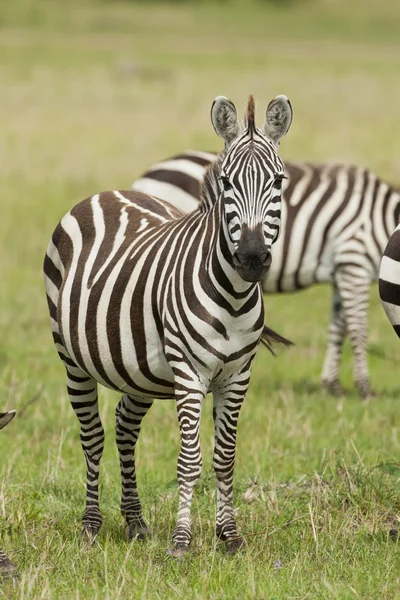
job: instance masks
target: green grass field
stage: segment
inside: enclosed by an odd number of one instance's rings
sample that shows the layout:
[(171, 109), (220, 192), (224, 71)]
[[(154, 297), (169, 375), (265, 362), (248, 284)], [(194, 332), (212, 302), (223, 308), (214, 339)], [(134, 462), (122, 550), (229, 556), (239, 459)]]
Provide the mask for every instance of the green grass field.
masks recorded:
[(177, 507), (176, 462), (180, 441), (173, 402), (156, 402), (144, 423), (138, 449), (138, 477), (145, 513), (153, 534), (150, 542), (130, 544), (125, 538), (119, 511), (119, 469), (114, 437), (115, 394), (101, 390), (101, 413), (107, 436), (101, 472), (101, 494), (104, 524), (96, 545), (88, 551), (80, 543), (80, 520), (84, 503), (85, 471), (77, 421), (69, 405), (64, 384), (64, 370), (52, 344), (41, 273), (43, 255), (55, 224), (74, 203), (102, 189), (125, 188), (150, 164), (184, 148), (220, 149), (221, 145), (209, 122), (209, 108), (215, 95), (229, 95), (243, 111), (248, 93), (254, 93), (261, 109), (275, 94), (288, 94), (294, 107), (294, 124), (281, 149), (282, 158), (349, 161), (367, 165), (392, 182), (400, 182), (400, 45), (398, 35), (400, 3), (312, 0), (290, 4), (245, 3), (141, 4), (101, 2), (94, 4), (16, 1), (0, 5), (0, 90), (1, 268), (0, 409), (15, 408), (20, 414), (0, 435), (0, 545), (18, 566), (21, 578), (13, 584), (0, 584), (0, 598), (147, 599), (392, 599), (400, 598), (400, 544), (389, 537), (390, 528), (400, 527), (400, 385), (399, 380), (400, 346), (381, 309), (376, 288), (372, 288), (369, 345), (371, 381), (379, 396), (363, 404), (352, 388), (352, 354), (347, 346), (341, 373), (347, 396), (334, 400), (318, 388), (329, 318), (330, 289), (317, 286), (300, 294), (265, 297), (268, 323), (297, 344), (274, 359), (262, 348), (255, 361), (251, 387), (240, 418), (235, 484), (238, 525), (248, 544), (245, 553), (229, 559), (214, 537), (215, 486), (211, 463), (212, 433), (211, 402), (207, 399), (202, 422), (203, 473), (193, 505), (194, 533), (192, 553), (180, 564), (167, 555)]

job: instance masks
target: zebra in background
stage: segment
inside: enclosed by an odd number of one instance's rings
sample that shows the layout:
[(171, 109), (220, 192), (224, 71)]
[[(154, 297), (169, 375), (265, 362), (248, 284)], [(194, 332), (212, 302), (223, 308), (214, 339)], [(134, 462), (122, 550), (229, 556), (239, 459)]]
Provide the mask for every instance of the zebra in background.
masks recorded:
[[(370, 283), (377, 280), (381, 256), (391, 233), (398, 223), (400, 215), (400, 194), (370, 171), (359, 167), (340, 164), (318, 164), (285, 162), (286, 179), (283, 186), (282, 223), (281, 237), (274, 247), (272, 265), (263, 284), (264, 292), (290, 292), (305, 288), (315, 283), (330, 282), (333, 288), (332, 306), (327, 350), (322, 373), (323, 387), (335, 394), (343, 393), (339, 381), (340, 362), (345, 335), (349, 336), (354, 355), (354, 378), (363, 399), (371, 394), (369, 381), (366, 350), (367, 330), (367, 315)], [(195, 209), (200, 199), (199, 183), (210, 163), (218, 157), (214, 153), (188, 151), (167, 160), (156, 164), (132, 185), (132, 189), (155, 195), (172, 203), (187, 212)]]
[(400, 225), (398, 225), (390, 238), (383, 255), (380, 268), (379, 277), (379, 291), (381, 302), (389, 320), (398, 336), (400, 337)]
[[(17, 576), (17, 571), (15, 566), (0, 548), (0, 579), (4, 577), (4, 579)], [(4, 427), (12, 420), (15, 415), (15, 411), (9, 411), (5, 413), (0, 413), (0, 430)]]
[(144, 538), (148, 531), (137, 492), (134, 453), (142, 421), (155, 399), (175, 398), (181, 437), (181, 448), (178, 460), (179, 503), (177, 524), (173, 534), (173, 555), (181, 556), (188, 550), (191, 538), (190, 511), (194, 486), (200, 475), (202, 463), (199, 440), (200, 418), (204, 397), (210, 390), (213, 394), (215, 441), (213, 461), (217, 482), (216, 534), (227, 543), (227, 551), (232, 554), (244, 545), (237, 531), (232, 501), (232, 493), (237, 423), (240, 409), (249, 384), (251, 364), (262, 336), (275, 338), (264, 326), (263, 296), (259, 283), (269, 270), (271, 246), (280, 232), (281, 188), (285, 168), (277, 152), (280, 138), (288, 132), (292, 117), (291, 105), (285, 96), (279, 96), (268, 104), (263, 130), (255, 127), (254, 100), (250, 95), (244, 127), (240, 127), (235, 106), (225, 97), (217, 97), (212, 106), (211, 119), (216, 132), (225, 142), (225, 154), (206, 172), (202, 185), (202, 201), (197, 210), (185, 215), (167, 202), (132, 191), (105, 192), (86, 199), (66, 214), (54, 232), (44, 262), (45, 285), (55, 345), (66, 368), (68, 395), (81, 425), (81, 442), (87, 465), (86, 508), (83, 517), (83, 534), (90, 542), (97, 534), (101, 525), (98, 492), (98, 476), (104, 441), (104, 432), (99, 415), (97, 382), (124, 393), (116, 411), (116, 429), (122, 481), (121, 510), (127, 524), (130, 538)]

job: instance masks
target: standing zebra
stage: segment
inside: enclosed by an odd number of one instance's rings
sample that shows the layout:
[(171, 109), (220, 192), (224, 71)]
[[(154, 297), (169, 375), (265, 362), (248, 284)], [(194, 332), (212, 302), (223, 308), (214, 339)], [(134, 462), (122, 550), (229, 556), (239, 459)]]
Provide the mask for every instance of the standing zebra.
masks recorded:
[[(13, 577), (17, 575), (16, 567), (5, 554), (1, 549), (0, 551), (0, 578), (6, 578)], [(4, 427), (12, 420), (15, 415), (15, 411), (9, 411), (5, 413), (0, 413), (0, 430)]]
[(389, 320), (398, 336), (400, 337), (400, 225), (398, 225), (390, 238), (383, 255), (380, 268), (379, 277), (379, 292), (382, 304)]
[(81, 425), (81, 441), (87, 464), (87, 484), (86, 507), (83, 517), (83, 534), (90, 540), (98, 533), (101, 523), (98, 495), (98, 475), (104, 440), (104, 431), (99, 417), (97, 382), (124, 393), (116, 409), (116, 428), (122, 480), (121, 510), (127, 522), (130, 537), (144, 538), (148, 531), (137, 492), (134, 452), (142, 420), (150, 408), (154, 398), (176, 400), (182, 447), (178, 459), (179, 504), (177, 524), (173, 534), (173, 555), (180, 556), (188, 550), (191, 538), (190, 510), (194, 486), (200, 475), (202, 462), (199, 441), (200, 415), (205, 394), (212, 391), (214, 404), (215, 444), (213, 462), (217, 480), (216, 534), (227, 543), (227, 551), (232, 554), (244, 544), (237, 532), (232, 502), (232, 488), (238, 415), (249, 384), (251, 363), (265, 328), (262, 292), (259, 283), (270, 266), (270, 247), (279, 234), (283, 164), (277, 153), (280, 138), (288, 132), (292, 117), (291, 105), (285, 96), (279, 96), (268, 104), (263, 130), (255, 128), (254, 101), (250, 95), (244, 127), (240, 127), (235, 106), (225, 97), (217, 97), (212, 106), (211, 119), (216, 132), (225, 142), (225, 154), (206, 172), (202, 185), (202, 201), (197, 211), (185, 215), (166, 202), (135, 192), (105, 192), (84, 200), (65, 215), (52, 236), (44, 262), (45, 283), (54, 340), (67, 372), (68, 395)]
[[(366, 398), (370, 393), (366, 352), (367, 316), (370, 283), (377, 280), (380, 261), (385, 246), (400, 217), (400, 194), (370, 171), (354, 166), (335, 164), (286, 163), (285, 168), (287, 178), (283, 187), (282, 222), (281, 237), (274, 247), (272, 266), (262, 288), (267, 292), (292, 292), (320, 282), (330, 282), (333, 287), (332, 307), (327, 350), (322, 375), (323, 387), (334, 393), (341, 393), (339, 378), (340, 362), (344, 337), (348, 333), (354, 354), (354, 378), (362, 397)], [(191, 211), (196, 207), (200, 198), (199, 182), (209, 164), (218, 157), (214, 153), (188, 151), (167, 160), (156, 164), (132, 185), (134, 190), (158, 196), (174, 204), (184, 211)]]

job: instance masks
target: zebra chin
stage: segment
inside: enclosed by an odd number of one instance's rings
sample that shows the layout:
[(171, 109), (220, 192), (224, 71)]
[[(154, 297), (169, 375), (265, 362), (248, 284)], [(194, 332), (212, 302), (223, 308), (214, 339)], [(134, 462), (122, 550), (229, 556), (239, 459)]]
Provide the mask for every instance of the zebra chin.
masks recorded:
[(234, 264), (236, 271), (243, 280), (247, 282), (259, 282), (263, 280), (267, 275), (269, 270), (269, 266), (262, 266), (256, 265), (252, 260), (248, 264), (242, 265), (238, 265)]
[(233, 264), (236, 271), (242, 279), (248, 282), (258, 282), (263, 280), (268, 274), (272, 260), (270, 250), (264, 249), (258, 253), (250, 252), (243, 252), (238, 249), (233, 255)]

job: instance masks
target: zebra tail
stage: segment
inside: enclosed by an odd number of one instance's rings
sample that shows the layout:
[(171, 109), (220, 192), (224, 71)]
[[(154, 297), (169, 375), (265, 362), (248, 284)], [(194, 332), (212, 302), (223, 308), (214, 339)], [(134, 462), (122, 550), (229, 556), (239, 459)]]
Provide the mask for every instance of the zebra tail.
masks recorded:
[(294, 345), (294, 343), (277, 333), (275, 331), (264, 325), (264, 326), (261, 338), (261, 343), (271, 352), (273, 356), (276, 356), (276, 352), (274, 350), (273, 345), (274, 343), (283, 344), (287, 347)]

